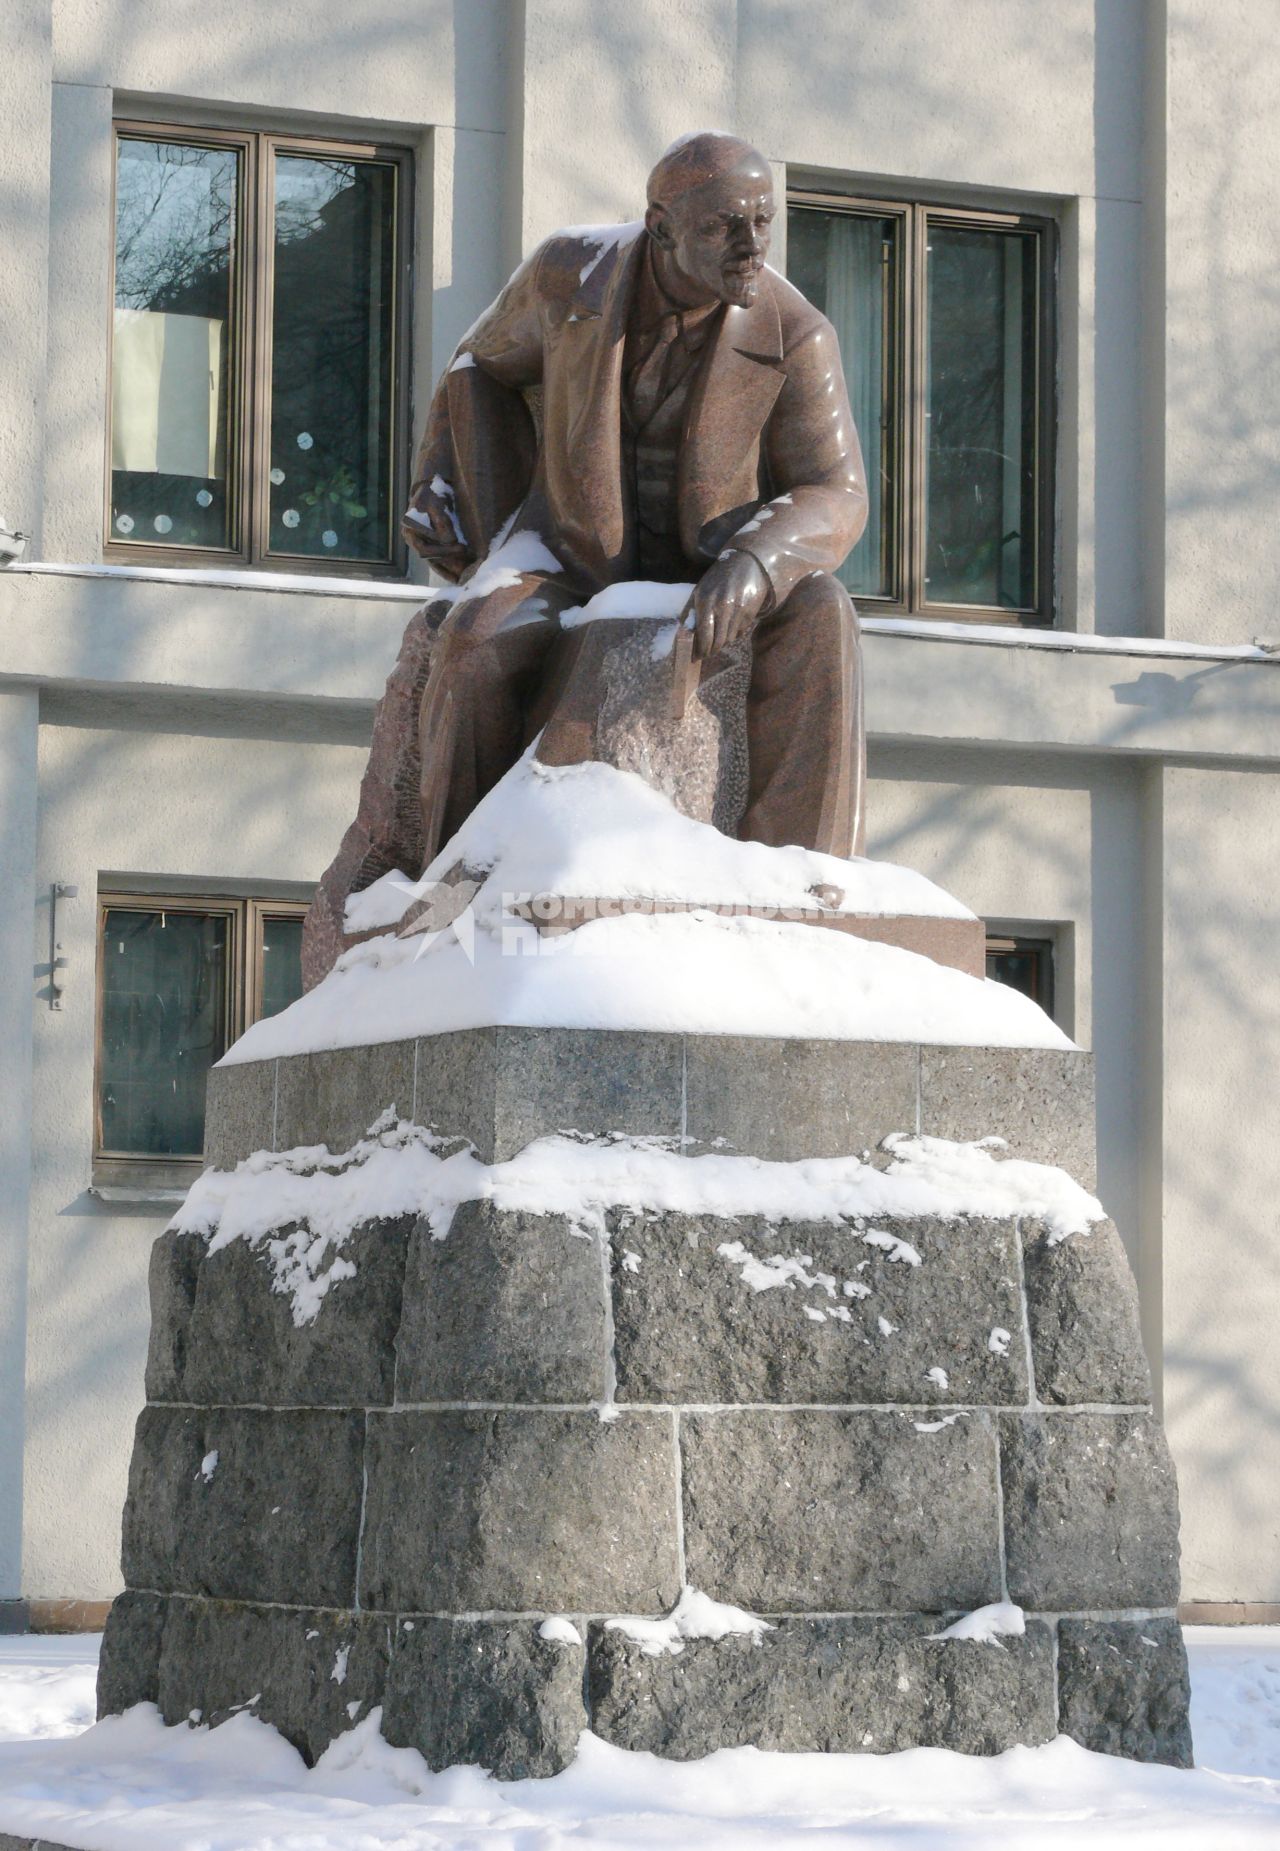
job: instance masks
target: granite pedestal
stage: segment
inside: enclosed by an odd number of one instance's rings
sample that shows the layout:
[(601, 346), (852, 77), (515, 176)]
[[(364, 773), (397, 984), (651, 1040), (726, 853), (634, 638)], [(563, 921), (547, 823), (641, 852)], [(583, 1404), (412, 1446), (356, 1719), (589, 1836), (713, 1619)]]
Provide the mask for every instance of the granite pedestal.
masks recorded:
[[(248, 1706), (311, 1757), (377, 1705), (388, 1741), (418, 1748), (433, 1767), (474, 1760), (509, 1778), (564, 1767), (584, 1727), (619, 1745), (685, 1759), (724, 1745), (879, 1752), (925, 1743), (985, 1754), (1067, 1732), (1091, 1748), (1185, 1765), (1190, 1755), (1185, 1658), (1178, 1629), (1177, 1491), (1139, 1340), (1134, 1282), (1111, 1224), (1058, 1241), (1034, 1221), (966, 1216), (825, 1224), (612, 1209), (593, 1235), (565, 1220), (467, 1201), (444, 1237), (419, 1215), (364, 1223), (340, 1250), (351, 1268), (300, 1328), (260, 1246), (168, 1231), (153, 1250), (151, 1350), (124, 1525), (125, 1582), (103, 1641), (100, 1709), (155, 1700), (168, 1720), (218, 1720)], [(217, 1069), (210, 1080), (207, 1162), (227, 1170), (257, 1150), (353, 1146), (385, 1109), (500, 1162), (548, 1132), (633, 1133), (667, 1139), (692, 1162), (713, 1146), (781, 1162), (872, 1152), (889, 1132), (1006, 1137), (1010, 1151), (1093, 1179), (1092, 1060), (1084, 1053), (497, 1028)], [(685, 1585), (767, 1619), (769, 1630), (653, 1656), (608, 1621), (669, 1613)], [(1026, 1633), (991, 1643), (937, 1637), (958, 1614), (1006, 1599), (1026, 1610)], [(747, 1263), (779, 1254), (849, 1286), (835, 1301), (824, 1286), (751, 1291)], [(896, 1262), (894, 1241), (908, 1242), (920, 1264)]]

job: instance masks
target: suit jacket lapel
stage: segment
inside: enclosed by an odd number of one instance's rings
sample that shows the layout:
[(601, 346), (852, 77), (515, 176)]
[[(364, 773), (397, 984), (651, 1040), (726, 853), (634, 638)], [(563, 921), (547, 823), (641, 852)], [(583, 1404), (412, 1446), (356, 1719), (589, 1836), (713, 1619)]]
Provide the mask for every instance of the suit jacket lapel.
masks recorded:
[(568, 371), (567, 452), (564, 460), (576, 483), (579, 501), (594, 530), (596, 541), (605, 560), (615, 560), (624, 549), (625, 511), (621, 446), (621, 376), (628, 315), (646, 239), (642, 234), (605, 252), (585, 277), (575, 297), (564, 330), (564, 360)]
[(756, 301), (750, 308), (727, 307), (691, 397), (678, 475), (682, 539), (686, 552), (696, 557), (697, 536), (703, 525), (735, 503), (754, 499), (754, 486), (735, 483), (785, 383), (780, 320), (768, 270), (763, 273)]

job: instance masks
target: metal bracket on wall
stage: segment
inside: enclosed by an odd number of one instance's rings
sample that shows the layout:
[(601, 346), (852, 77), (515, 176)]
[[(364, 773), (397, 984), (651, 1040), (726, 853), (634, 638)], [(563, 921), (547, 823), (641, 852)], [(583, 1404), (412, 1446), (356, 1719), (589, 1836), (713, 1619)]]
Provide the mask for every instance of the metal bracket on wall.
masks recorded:
[(75, 899), (78, 895), (78, 886), (62, 882), (52, 882), (50, 892), (50, 960), (49, 1005), (52, 1010), (61, 1010), (64, 986), (60, 973), (68, 967), (68, 960), (62, 953), (62, 947), (58, 934), (58, 900)]

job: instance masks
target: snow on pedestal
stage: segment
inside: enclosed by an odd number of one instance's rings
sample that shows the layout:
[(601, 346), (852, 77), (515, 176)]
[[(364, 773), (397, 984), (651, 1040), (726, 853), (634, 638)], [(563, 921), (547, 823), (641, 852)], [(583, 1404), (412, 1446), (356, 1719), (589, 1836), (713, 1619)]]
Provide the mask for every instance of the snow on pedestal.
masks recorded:
[[(1128, 1262), (1093, 1190), (1092, 1064), (1026, 998), (904, 949), (732, 909), (812, 905), (816, 888), (863, 915), (971, 920), (959, 903), (908, 870), (728, 841), (617, 768), (523, 763), (474, 815), (419, 885), (389, 879), (352, 902), (351, 926), (379, 931), (291, 1009), (251, 1030), (211, 1076), (206, 1171), (154, 1251), (152, 1343), (123, 1531), (126, 1583), (103, 1645), (102, 1709), (155, 1700), (169, 1721), (253, 1711), (313, 1757), (377, 1708), (387, 1741), (513, 1777), (563, 1768), (586, 1727), (615, 1744), (684, 1760), (723, 1746), (872, 1751), (931, 1744), (986, 1754), (1067, 1731), (1089, 1746), (1182, 1764), (1190, 1753), (1178, 1593), (1176, 1484), (1150, 1395)], [(542, 892), (677, 901), (693, 910), (601, 919), (548, 939), (516, 907)], [(448, 922), (420, 932), (421, 898), (449, 873)]]

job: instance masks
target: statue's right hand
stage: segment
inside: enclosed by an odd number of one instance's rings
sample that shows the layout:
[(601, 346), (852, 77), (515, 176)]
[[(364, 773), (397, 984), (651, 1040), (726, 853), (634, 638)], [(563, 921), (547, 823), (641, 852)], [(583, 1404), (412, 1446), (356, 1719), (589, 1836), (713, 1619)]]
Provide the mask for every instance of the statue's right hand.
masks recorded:
[(433, 485), (420, 484), (415, 490), (413, 498), (401, 521), (401, 533), (408, 546), (443, 574), (455, 580), (472, 558), (458, 526), (452, 490), (442, 487), (443, 493)]

